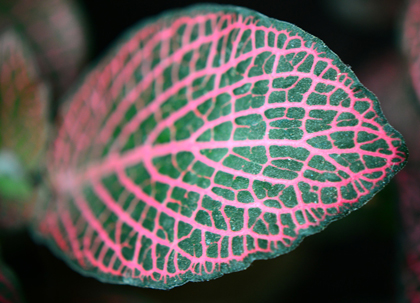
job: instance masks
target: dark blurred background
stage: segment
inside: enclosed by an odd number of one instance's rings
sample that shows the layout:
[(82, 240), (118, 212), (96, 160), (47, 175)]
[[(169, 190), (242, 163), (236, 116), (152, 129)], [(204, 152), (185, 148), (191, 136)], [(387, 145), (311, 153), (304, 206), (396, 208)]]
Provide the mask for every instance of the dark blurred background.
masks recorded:
[[(20, 277), (28, 302), (244, 302), (395, 302), (399, 289), (399, 230), (396, 186), (392, 183), (361, 209), (341, 220), (332, 224), (324, 231), (308, 238), (293, 252), (275, 259), (254, 262), (248, 270), (230, 274), (209, 282), (188, 284), (169, 291), (162, 291), (104, 284), (93, 279), (80, 276), (51, 254), (47, 248), (33, 244), (28, 235), (23, 235), (24, 241), (15, 241), (17, 235), (9, 235), (6, 243), (4, 258)], [(323, 0), (233, 1), (216, 1), (216, 3), (237, 5), (253, 9), (271, 17), (293, 23), (324, 41), (348, 65), (357, 73), (373, 59), (398, 49), (399, 34), (404, 0)], [(101, 55), (121, 33), (142, 19), (151, 17), (173, 8), (179, 8), (201, 2), (175, 0), (168, 2), (160, 0), (86, 0), (81, 2), (85, 9), (91, 31), (92, 60)]]
[[(384, 51), (384, 49), (393, 47), (395, 43), (398, 21), (401, 16), (401, 10), (405, 3), (405, 0), (279, 0), (274, 2), (253, 0), (233, 0), (229, 1), (213, 1), (212, 3), (235, 5), (252, 9), (273, 18), (289, 22), (294, 24), (324, 41), (345, 63), (355, 67), (361, 62)], [(85, 0), (79, 2), (83, 3), (86, 8), (93, 34), (92, 38), (94, 49), (94, 56), (98, 55), (110, 45), (122, 32), (142, 19), (152, 17), (171, 9), (184, 7), (198, 3), (207, 3), (211, 1), (197, 1), (175, 0), (168, 1), (158, 0), (147, 1), (143, 0)]]

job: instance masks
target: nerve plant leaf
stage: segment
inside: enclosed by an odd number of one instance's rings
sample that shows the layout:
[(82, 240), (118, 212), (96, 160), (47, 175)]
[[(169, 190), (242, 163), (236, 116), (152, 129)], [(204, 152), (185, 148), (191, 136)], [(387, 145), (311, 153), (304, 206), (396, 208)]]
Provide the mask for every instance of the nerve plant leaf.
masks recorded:
[(19, 226), (30, 213), (29, 207), (26, 202), (32, 199), (31, 192), (31, 185), (27, 175), (38, 170), (44, 164), (43, 159), (47, 135), (47, 110), (49, 94), (47, 88), (40, 80), (30, 51), (24, 40), (13, 30), (8, 30), (0, 34), (0, 203), (0, 226)]
[(167, 289), (192, 281), (202, 281), (247, 268), (253, 260), (271, 258), (291, 251), (308, 235), (318, 232), (331, 222), (362, 206), (405, 165), (407, 151), (401, 136), (385, 120), (375, 96), (362, 86), (349, 68), (319, 40), (291, 24), (274, 20), (244, 8), (206, 5), (170, 13), (142, 24), (133, 31), (96, 66), (73, 96), (52, 151), (49, 169), (53, 198), (40, 207), (36, 224), (37, 234), (78, 271), (104, 281)]

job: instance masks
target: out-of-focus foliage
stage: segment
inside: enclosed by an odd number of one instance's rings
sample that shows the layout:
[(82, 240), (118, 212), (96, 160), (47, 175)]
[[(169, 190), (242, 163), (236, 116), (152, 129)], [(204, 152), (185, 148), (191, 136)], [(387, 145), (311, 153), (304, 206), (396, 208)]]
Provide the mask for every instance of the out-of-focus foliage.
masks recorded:
[(0, 29), (14, 26), (26, 36), (30, 41), (37, 59), (40, 69), (42, 72), (41, 77), (47, 79), (51, 82), (55, 95), (61, 95), (75, 79), (87, 59), (88, 45), (84, 14), (76, 0), (2, 0), (0, 3)]
[(45, 165), (45, 154), (48, 131), (48, 122), (49, 90), (40, 77), (30, 48), (26, 40), (13, 29), (9, 29), (0, 34), (0, 197), (1, 201), (0, 208), (0, 226), (15, 227), (21, 226), (30, 216), (33, 203), (36, 198), (36, 191), (32, 185), (32, 177), (40, 172)]

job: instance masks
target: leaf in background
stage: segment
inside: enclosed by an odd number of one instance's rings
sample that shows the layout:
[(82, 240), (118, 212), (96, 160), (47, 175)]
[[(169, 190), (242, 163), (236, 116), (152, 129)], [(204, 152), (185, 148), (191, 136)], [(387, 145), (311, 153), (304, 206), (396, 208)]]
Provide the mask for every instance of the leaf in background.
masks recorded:
[(63, 93), (75, 79), (86, 60), (88, 44), (85, 29), (85, 19), (77, 1), (71, 0), (3, 0), (0, 6), (0, 23), (17, 26), (22, 30), (32, 43), (42, 73), (42, 77), (48, 79), (52, 84), (56, 92)]
[(403, 47), (405, 52), (408, 59), (409, 72), (411, 76), (412, 84), (419, 100), (420, 100), (420, 0), (410, 0), (406, 10), (404, 18), (403, 41)]
[(157, 19), (143, 23), (108, 54), (88, 76), (73, 96), (53, 149), (49, 172), (54, 197), (40, 206), (36, 224), (37, 234), (78, 271), (104, 281), (167, 289), (192, 281), (202, 281), (247, 268), (253, 260), (271, 258), (291, 251), (308, 235), (318, 232), (331, 222), (362, 206), (404, 166), (408, 154), (402, 138), (385, 120), (376, 97), (362, 86), (349, 68), (319, 40), (291, 24), (274, 20), (244, 8), (206, 5), (166, 14)]
[(0, 145), (2, 149), (11, 150), (17, 154), (25, 169), (30, 170), (40, 166), (40, 159), (45, 148), (45, 144), (47, 133), (46, 129), (49, 92), (39, 76), (29, 49), (27, 45), (17, 33), (13, 30), (9, 30), (0, 35), (0, 66), (1, 70), (0, 79)]
[(5, 303), (19, 303), (23, 301), (17, 281), (13, 272), (0, 261), (0, 302)]
[(36, 70), (33, 59), (26, 43), (16, 31), (10, 29), (0, 34), (0, 203), (0, 226), (18, 226), (30, 216), (29, 201), (33, 199), (29, 177), (30, 173), (36, 173), (44, 163), (45, 146), (47, 137), (47, 123), (49, 92), (46, 87), (41, 81)]
[(22, 168), (18, 160), (14, 154), (8, 151), (0, 150), (0, 228), (18, 228), (23, 227), (30, 217), (32, 213), (32, 207), (35, 196), (29, 179)]
[(419, 222), (420, 216), (420, 190), (419, 186), (420, 182), (420, 174), (417, 167), (413, 169), (411, 167), (405, 169), (396, 179), (399, 187), (400, 201), (399, 205), (404, 233), (403, 249), (404, 257), (402, 263), (403, 268), (401, 278), (404, 291), (404, 295), (408, 302), (419, 302), (420, 294), (420, 226)]
[[(416, 93), (417, 97), (411, 96), (407, 93), (405, 110), (411, 110), (410, 115), (404, 117), (408, 117), (408, 121), (401, 119), (403, 125), (405, 124), (410, 133), (407, 143), (414, 148), (415, 153), (410, 162), (410, 166), (396, 179), (398, 183), (400, 196), (399, 203), (401, 217), (401, 221), (403, 226), (403, 247), (402, 252), (404, 256), (402, 264), (402, 273), (401, 278), (405, 299), (409, 302), (420, 302), (420, 204), (420, 179), (419, 166), (420, 156), (418, 151), (419, 139), (420, 115), (418, 104), (420, 97), (420, 1), (416, 0), (410, 0), (407, 8), (404, 21), (403, 44), (408, 62), (412, 85)], [(416, 99), (417, 103), (414, 102), (410, 99)]]

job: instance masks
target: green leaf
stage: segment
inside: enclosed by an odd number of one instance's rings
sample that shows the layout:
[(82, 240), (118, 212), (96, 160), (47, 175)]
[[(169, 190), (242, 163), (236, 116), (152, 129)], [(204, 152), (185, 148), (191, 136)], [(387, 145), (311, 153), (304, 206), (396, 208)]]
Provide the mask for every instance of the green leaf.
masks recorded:
[(49, 169), (52, 190), (50, 199), (43, 199), (34, 229), (39, 238), (47, 243), (76, 270), (104, 281), (165, 289), (181, 285), (189, 281), (204, 281), (247, 268), (253, 260), (272, 258), (291, 251), (307, 236), (320, 231), (330, 223), (361, 207), (405, 165), (407, 152), (403, 138), (385, 120), (375, 96), (362, 86), (351, 70), (318, 39), (289, 23), (274, 20), (247, 9), (228, 6), (204, 5), (169, 13), (142, 23), (124, 37), (86, 77), (81, 85), (69, 99), (69, 107), (51, 153), (52, 157)]

